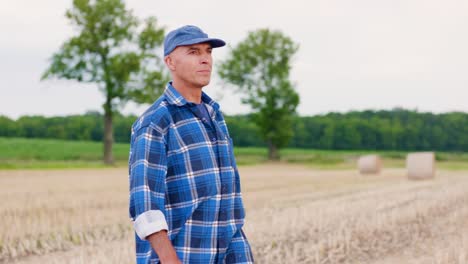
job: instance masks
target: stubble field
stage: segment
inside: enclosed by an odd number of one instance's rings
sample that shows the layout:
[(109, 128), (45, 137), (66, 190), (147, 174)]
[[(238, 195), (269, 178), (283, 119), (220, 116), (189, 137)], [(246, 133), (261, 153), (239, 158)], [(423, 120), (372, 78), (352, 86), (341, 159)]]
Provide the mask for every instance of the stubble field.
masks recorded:
[[(382, 174), (362, 176), (353, 170), (316, 170), (304, 165), (264, 164), (240, 168), (245, 206), (247, 211), (245, 230), (252, 246), (257, 263), (374, 263), (379, 264), (402, 263), (468, 263), (468, 171), (438, 170), (436, 179), (428, 181), (407, 181), (404, 169), (386, 169)], [(132, 227), (127, 213), (128, 193), (128, 181), (126, 168), (112, 169), (44, 170), (24, 170), (0, 171), (0, 213), (1, 217), (0, 238), (0, 263), (134, 263), (134, 244)]]

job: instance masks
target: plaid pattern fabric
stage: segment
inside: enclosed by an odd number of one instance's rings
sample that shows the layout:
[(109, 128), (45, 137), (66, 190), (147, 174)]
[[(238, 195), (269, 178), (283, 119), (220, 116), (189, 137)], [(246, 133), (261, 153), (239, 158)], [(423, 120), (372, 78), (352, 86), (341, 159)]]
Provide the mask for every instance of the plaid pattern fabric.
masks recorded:
[(130, 199), (129, 208), (130, 216), (134, 222), (136, 233), (136, 255), (137, 263), (159, 263), (158, 257), (145, 237), (162, 229), (167, 229), (169, 238), (176, 250), (178, 256), (183, 263), (254, 263), (250, 247), (242, 229), (245, 215), (241, 196), (240, 181), (233, 152), (233, 145), (218, 104), (203, 92), (201, 101), (206, 104), (211, 121), (203, 118), (196, 105), (185, 100), (169, 82), (163, 95), (133, 124), (132, 129), (129, 164)]

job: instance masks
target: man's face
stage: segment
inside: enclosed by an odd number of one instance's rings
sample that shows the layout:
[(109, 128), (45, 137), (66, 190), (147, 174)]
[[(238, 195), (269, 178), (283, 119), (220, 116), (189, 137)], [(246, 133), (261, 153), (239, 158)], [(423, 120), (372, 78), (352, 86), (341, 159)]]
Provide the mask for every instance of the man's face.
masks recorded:
[(178, 80), (185, 85), (197, 88), (201, 88), (209, 84), (211, 76), (212, 64), (212, 49), (210, 44), (206, 43), (197, 44), (186, 46), (180, 46), (178, 47), (166, 57), (166, 63), (171, 71), (174, 80)]

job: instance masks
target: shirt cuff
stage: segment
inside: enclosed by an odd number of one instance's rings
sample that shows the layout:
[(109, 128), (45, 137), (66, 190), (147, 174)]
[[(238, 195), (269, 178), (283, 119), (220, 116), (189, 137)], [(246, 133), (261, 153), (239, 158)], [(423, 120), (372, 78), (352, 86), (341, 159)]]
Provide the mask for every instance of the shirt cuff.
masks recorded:
[(134, 224), (134, 228), (136, 233), (141, 240), (146, 240), (146, 237), (154, 233), (158, 232), (162, 230), (168, 230), (168, 226), (164, 214), (159, 210), (151, 210), (145, 212), (141, 214), (135, 219)]

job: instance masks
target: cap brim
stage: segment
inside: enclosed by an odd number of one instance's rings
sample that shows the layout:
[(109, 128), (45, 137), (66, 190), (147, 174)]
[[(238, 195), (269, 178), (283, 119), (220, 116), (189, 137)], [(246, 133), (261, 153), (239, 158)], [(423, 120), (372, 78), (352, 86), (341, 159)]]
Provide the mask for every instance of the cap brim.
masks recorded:
[(210, 44), (212, 48), (216, 48), (225, 46), (227, 44), (223, 40), (215, 38), (198, 38), (194, 39), (191, 39), (187, 41), (183, 42), (176, 46), (183, 46), (197, 44), (204, 43), (208, 43)]

